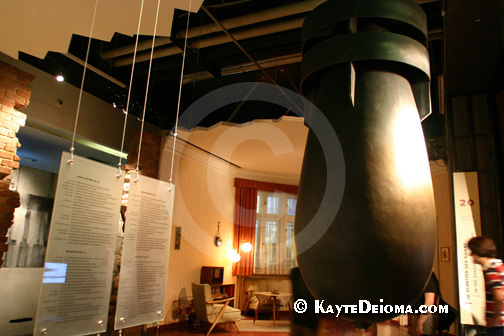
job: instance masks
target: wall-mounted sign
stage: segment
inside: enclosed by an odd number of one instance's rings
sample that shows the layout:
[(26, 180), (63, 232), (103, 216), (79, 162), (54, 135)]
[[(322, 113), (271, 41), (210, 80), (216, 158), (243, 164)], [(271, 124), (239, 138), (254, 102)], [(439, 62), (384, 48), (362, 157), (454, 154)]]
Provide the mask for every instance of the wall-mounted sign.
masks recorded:
[(474, 264), (470, 255), (467, 243), (470, 238), (481, 234), (481, 226), (478, 181), (478, 177), (476, 172), (458, 172), (453, 174), (456, 230), (459, 295), (460, 311), (460, 321), (462, 324), (475, 325), (485, 325), (485, 294), (483, 274), (480, 265)]

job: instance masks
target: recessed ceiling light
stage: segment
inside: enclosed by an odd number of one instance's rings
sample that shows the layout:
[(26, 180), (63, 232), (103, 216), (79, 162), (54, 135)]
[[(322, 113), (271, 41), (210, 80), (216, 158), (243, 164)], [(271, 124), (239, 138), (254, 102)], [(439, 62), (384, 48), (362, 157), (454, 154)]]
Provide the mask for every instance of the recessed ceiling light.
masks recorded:
[(63, 82), (64, 80), (64, 76), (60, 73), (59, 72), (56, 76), (56, 80), (59, 82)]
[(31, 162), (35, 162), (39, 160), (23, 156), (20, 156), (20, 161)]

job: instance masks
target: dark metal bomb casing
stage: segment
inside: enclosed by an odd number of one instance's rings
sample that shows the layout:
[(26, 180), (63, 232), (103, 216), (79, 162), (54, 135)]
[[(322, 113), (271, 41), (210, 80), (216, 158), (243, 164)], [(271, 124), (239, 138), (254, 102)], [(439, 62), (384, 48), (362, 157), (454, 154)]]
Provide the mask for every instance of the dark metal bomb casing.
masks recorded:
[[(301, 176), (295, 225), (299, 265), (304, 281), (316, 299), (324, 300), (324, 305), (358, 305), (361, 299), (375, 305), (391, 305), (394, 309), (372, 314), (342, 314), (351, 321), (378, 322), (399, 315), (394, 306), (413, 304), (422, 293), (433, 267), (436, 247), (436, 214), (428, 159), (420, 121), (430, 114), (429, 57), (426, 48), (426, 19), (422, 8), (411, 0), (357, 0), (335, 1), (329, 0), (310, 13), (303, 26), (302, 92), (320, 110), (336, 133), (340, 143), (331, 149), (322, 139), (323, 135), (309, 130)], [(332, 203), (337, 211), (322, 209), (332, 175), (337, 173), (333, 169), (327, 170), (327, 161), (338, 149), (342, 154), (341, 167), (345, 172), (345, 180), (339, 188), (340, 198)], [(324, 231), (315, 242), (307, 238), (306, 232), (315, 226)], [(314, 117), (315, 111), (305, 111), (305, 118), (310, 122)], [(328, 213), (322, 222), (311, 222), (321, 213)]]

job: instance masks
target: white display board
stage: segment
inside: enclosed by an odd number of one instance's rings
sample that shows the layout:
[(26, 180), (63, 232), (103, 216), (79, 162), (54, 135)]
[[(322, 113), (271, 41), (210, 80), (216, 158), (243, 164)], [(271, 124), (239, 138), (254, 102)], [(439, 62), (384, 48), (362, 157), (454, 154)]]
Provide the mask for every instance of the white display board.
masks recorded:
[(34, 335), (87, 335), (106, 331), (107, 319), (109, 307), (117, 229), (120, 217), (120, 210), (123, 179), (117, 177), (118, 169), (74, 155), (73, 164), (69, 164), (70, 154), (63, 152), (61, 161), (45, 262), (45, 266), (35, 324)]
[(457, 254), (460, 314), (460, 321), (462, 324), (475, 325), (485, 325), (485, 305), (486, 301), (485, 296), (484, 279), (481, 266), (473, 263), (467, 243), (471, 238), (481, 233), (480, 206), (478, 184), (478, 177), (476, 172), (457, 172), (453, 173), (456, 231)]
[(165, 182), (142, 176), (135, 183), (135, 175), (132, 175), (129, 192), (120, 272), (115, 324), (116, 330), (157, 321), (163, 319), (164, 313), (171, 230), (174, 194), (174, 186)]

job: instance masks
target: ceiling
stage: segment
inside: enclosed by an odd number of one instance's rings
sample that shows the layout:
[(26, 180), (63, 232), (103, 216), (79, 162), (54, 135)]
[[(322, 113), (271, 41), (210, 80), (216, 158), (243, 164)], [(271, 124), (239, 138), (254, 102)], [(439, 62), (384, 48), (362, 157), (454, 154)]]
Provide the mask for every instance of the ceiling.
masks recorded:
[(241, 124), (219, 123), (211, 127), (198, 127), (189, 131), (180, 130), (177, 137), (236, 166), (250, 170), (268, 172), (296, 176), (300, 175), (304, 152), (308, 131), (303, 119), (296, 117), (285, 116), (277, 120), (265, 119), (257, 119), (251, 122)]
[[(84, 90), (124, 110), (129, 97), (128, 112), (140, 117), (145, 107), (145, 120), (162, 129), (172, 129), (177, 119), (177, 110), (183, 120), (190, 120), (188, 107), (199, 98), (226, 85), (245, 82), (263, 82), (276, 84), (299, 93), (301, 50), (301, 26), (306, 15), (325, 0), (177, 0), (168, 2), (176, 5), (171, 9), (164, 8), (159, 14), (159, 27), (151, 60), (152, 33), (155, 20), (152, 12), (155, 0), (146, 1), (150, 7), (150, 19), (144, 19), (135, 52), (139, 1), (132, 0), (120, 3), (111, 0), (110, 4), (115, 6), (116, 16), (108, 6), (99, 16), (106, 21), (123, 27), (128, 22), (128, 28), (114, 30), (107, 26), (104, 32), (94, 35), (91, 41)], [(423, 122), (424, 132), (427, 138), (443, 137), (445, 128), (443, 110), (439, 108), (439, 92), (456, 95), (481, 90), (490, 90), (501, 75), (502, 24), (499, 20), (503, 9), (495, 2), (447, 0), (415, 0), (427, 12), (428, 40), (431, 69), (432, 114)], [(19, 59), (53, 75), (63, 71), (66, 81), (80, 88), (84, 62), (89, 41), (82, 27), (69, 38), (67, 50), (50, 51), (41, 55), (41, 51), (19, 50)], [(226, 104), (196, 123), (201, 127), (209, 127), (220, 122), (245, 123), (258, 119), (275, 119), (285, 116), (297, 117), (287, 108), (264, 102), (249, 101)], [(57, 23), (52, 31), (42, 30), (46, 35), (61, 30), (68, 32)], [(70, 25), (76, 15), (68, 15), (63, 24)], [(42, 18), (30, 17), (40, 28)], [(446, 84), (440, 88), (438, 79), (442, 75)], [(187, 49), (183, 54), (187, 33)], [(11, 4), (29, 2), (21, 0)], [(89, 8), (85, 13), (92, 17)], [(65, 7), (60, 11), (70, 10)], [(191, 5), (192, 12), (187, 11)]]
[[(240, 82), (271, 82), (298, 92), (300, 79), (301, 43), (301, 27), (305, 16), (325, 0), (205, 0), (200, 8), (190, 12), (175, 8), (171, 17), (166, 14), (158, 20), (166, 33), (166, 20), (172, 23), (170, 36), (156, 36), (152, 63), (150, 62), (152, 41), (150, 34), (140, 33), (136, 55), (134, 54), (136, 38), (130, 27), (125, 33), (116, 33), (109, 39), (98, 39), (109, 36), (103, 33), (92, 39), (88, 62), (89, 67), (83, 89), (104, 100), (124, 109), (128, 98), (133, 59), (135, 63), (131, 88), (129, 112), (139, 116), (146, 105), (146, 120), (163, 129), (171, 129), (175, 122), (179, 98), (179, 92), (186, 28), (189, 24), (182, 88), (180, 96), (180, 115), (193, 101), (217, 88)], [(50, 51), (42, 58), (20, 49), (19, 59), (50, 73), (63, 72), (68, 82), (80, 87), (83, 68), (88, 42), (80, 28), (81, 34), (72, 34), (67, 52)], [(220, 109), (201, 122), (201, 126), (210, 126), (219, 121), (242, 123), (258, 118), (274, 119), (286, 114), (285, 109), (266, 103), (248, 102), (244, 104), (230, 104)], [(416, 0), (427, 13), (432, 76), (435, 80), (443, 72), (443, 40), (444, 26), (442, 0)], [(138, 9), (132, 6), (129, 15), (138, 13)], [(433, 96), (434, 110), (437, 110), (437, 99)], [(150, 73), (146, 103), (147, 79)], [(437, 81), (433, 80), (433, 85), (436, 90)], [(124, 9), (117, 16), (123, 16)], [(135, 24), (139, 19), (131, 19)], [(258, 63), (262, 69), (257, 70)]]

